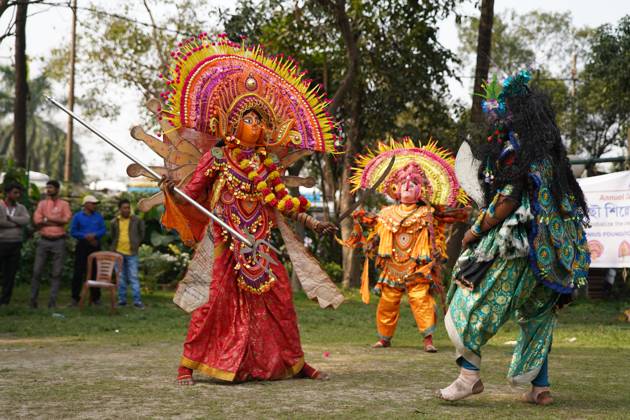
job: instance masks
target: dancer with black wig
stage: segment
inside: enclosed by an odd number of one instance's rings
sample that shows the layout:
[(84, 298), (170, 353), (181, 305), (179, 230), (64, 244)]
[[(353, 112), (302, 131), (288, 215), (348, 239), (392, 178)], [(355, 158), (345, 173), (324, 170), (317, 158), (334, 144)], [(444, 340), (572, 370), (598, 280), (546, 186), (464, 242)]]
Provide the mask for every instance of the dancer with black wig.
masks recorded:
[(455, 266), (450, 304), (445, 317), (446, 330), (455, 347), (460, 374), (454, 382), (437, 393), (441, 399), (455, 401), (483, 391), (483, 384), (480, 378), (481, 348), (511, 316), (516, 315), (520, 330), (507, 376), (512, 384), (531, 384), (532, 389), (523, 396), (526, 401), (542, 405), (552, 403), (547, 370), (555, 318), (555, 308), (567, 302), (575, 288), (585, 283), (590, 262), (584, 229), (589, 221), (584, 196), (573, 175), (548, 97), (529, 86), (530, 74), (525, 70), (504, 80), (502, 87), (496, 79), (485, 85), (484, 111), (488, 116), (490, 129), (489, 136), (473, 150), (482, 163), (479, 172), (487, 204), (462, 240), (463, 250)]

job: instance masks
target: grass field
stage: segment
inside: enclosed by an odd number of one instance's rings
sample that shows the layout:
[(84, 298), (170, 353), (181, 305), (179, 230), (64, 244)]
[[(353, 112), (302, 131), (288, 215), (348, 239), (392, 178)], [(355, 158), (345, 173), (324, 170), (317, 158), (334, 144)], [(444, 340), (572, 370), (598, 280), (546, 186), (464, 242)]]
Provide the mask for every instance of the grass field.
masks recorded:
[[(440, 353), (432, 355), (421, 352), (421, 339), (406, 305), (392, 348), (375, 350), (368, 347), (374, 340), (374, 314), (376, 303), (366, 306), (359, 302), (354, 292), (339, 310), (323, 310), (300, 294), (295, 298), (306, 359), (313, 365), (331, 374), (331, 381), (292, 380), (225, 385), (200, 377), (194, 387), (178, 387), (174, 383), (181, 346), (186, 332), (188, 316), (172, 304), (168, 292), (145, 296), (146, 311), (125, 308), (110, 316), (106, 307), (88, 308), (82, 313), (75, 309), (63, 308), (55, 311), (27, 309), (27, 287), (17, 287), (11, 306), (0, 309), (0, 417), (59, 418), (127, 418), (152, 417), (211, 418), (630, 418), (630, 325), (617, 320), (618, 315), (630, 302), (579, 301), (560, 314), (550, 361), (550, 374), (556, 403), (548, 407), (536, 407), (518, 401), (522, 390), (509, 388), (505, 378), (512, 347), (505, 343), (516, 338), (517, 326), (509, 322), (485, 349), (482, 376), (487, 389), (482, 395), (454, 403), (441, 402), (433, 397), (433, 390), (448, 384), (456, 374), (452, 347), (441, 324), (435, 337)], [(43, 290), (42, 304), (49, 293)]]

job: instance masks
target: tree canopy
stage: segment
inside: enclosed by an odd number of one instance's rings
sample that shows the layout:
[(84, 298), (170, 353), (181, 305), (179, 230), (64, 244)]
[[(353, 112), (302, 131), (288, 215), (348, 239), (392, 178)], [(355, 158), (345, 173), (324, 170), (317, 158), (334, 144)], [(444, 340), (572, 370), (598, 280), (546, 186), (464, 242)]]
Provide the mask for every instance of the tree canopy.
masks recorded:
[[(28, 81), (29, 91), (27, 106), (27, 138), (28, 160), (29, 169), (47, 174), (52, 178), (63, 179), (64, 151), (66, 134), (64, 130), (58, 127), (49, 117), (47, 113), (50, 109), (50, 105), (45, 99), (44, 95), (50, 93), (50, 80), (45, 72)], [(0, 66), (0, 156), (10, 156), (13, 145), (13, 121), (12, 114), (14, 97), (6, 92), (12, 92), (15, 79), (15, 74), (13, 68), (6, 66)], [(75, 144), (73, 158), (73, 182), (81, 183), (85, 177), (82, 167), (85, 161), (78, 144)]]
[[(448, 92), (446, 78), (451, 75), (455, 56), (437, 41), (438, 21), (453, 11), (457, 1), (412, 2), (393, 0), (374, 2), (327, 0), (299, 3), (271, 0), (262, 1), (240, 0), (234, 14), (219, 16), (231, 38), (236, 40), (244, 33), (255, 42), (263, 44), (270, 53), (284, 53), (294, 57), (311, 73), (309, 77), (323, 84), (333, 100), (332, 108), (344, 127), (346, 144), (344, 157), (335, 162), (313, 160), (311, 166), (323, 179), (322, 188), (331, 199), (338, 197), (336, 205), (337, 213), (344, 211), (354, 200), (349, 191), (348, 177), (354, 154), (378, 140), (391, 136), (411, 135), (425, 142), (430, 136), (449, 141), (455, 124), (447, 106)], [(344, 285), (357, 278), (353, 268), (358, 267), (349, 250), (343, 250)], [(341, 223), (342, 236), (346, 237), (351, 232), (351, 222), (347, 219)]]
[(597, 157), (610, 150), (612, 146), (624, 146), (627, 138), (626, 133), (630, 125), (630, 99), (627, 94), (630, 90), (630, 15), (626, 15), (615, 25), (606, 24), (598, 28), (591, 39), (590, 52), (584, 70), (580, 75), (581, 86), (578, 91), (577, 110), (577, 125), (578, 135), (587, 140), (582, 147), (592, 156)]
[[(520, 15), (511, 10), (495, 18), (492, 45), (493, 72), (503, 75), (528, 66), (534, 70), (534, 84), (550, 93), (560, 129), (573, 153), (583, 152), (593, 157), (599, 157), (615, 146), (622, 146), (625, 141), (625, 131), (628, 125), (630, 108), (627, 94), (630, 84), (630, 16), (623, 17), (617, 25), (607, 24), (595, 29), (575, 26), (570, 11), (561, 13), (534, 11)], [(463, 22), (458, 28), (461, 43), (460, 52), (464, 63), (470, 62), (476, 46), (476, 30), (479, 20), (474, 17)], [(575, 71), (571, 72), (576, 59)]]

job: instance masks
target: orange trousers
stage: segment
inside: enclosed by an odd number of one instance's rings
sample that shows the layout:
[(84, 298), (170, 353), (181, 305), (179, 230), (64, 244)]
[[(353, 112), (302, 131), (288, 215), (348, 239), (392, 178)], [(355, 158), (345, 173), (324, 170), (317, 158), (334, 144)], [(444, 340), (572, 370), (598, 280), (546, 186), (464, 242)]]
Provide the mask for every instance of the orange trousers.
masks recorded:
[[(430, 292), (430, 284), (426, 283), (419, 283), (407, 288), (408, 300), (419, 331), (425, 337), (430, 335), (434, 332), (436, 324), (436, 304), (434, 299)], [(380, 300), (377, 309), (376, 317), (377, 329), (379, 337), (383, 339), (389, 340), (393, 337), (400, 315), (400, 304), (405, 291), (397, 288), (382, 284)]]

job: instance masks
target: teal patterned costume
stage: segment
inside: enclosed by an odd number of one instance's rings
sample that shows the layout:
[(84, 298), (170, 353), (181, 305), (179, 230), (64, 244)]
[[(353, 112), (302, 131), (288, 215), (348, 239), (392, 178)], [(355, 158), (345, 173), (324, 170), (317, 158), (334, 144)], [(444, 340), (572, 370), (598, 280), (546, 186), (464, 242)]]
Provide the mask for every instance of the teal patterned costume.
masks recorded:
[(526, 184), (532, 186), (521, 193), (511, 184), (499, 190), (491, 204), (482, 211), (476, 223), (478, 227), (486, 213), (494, 216), (494, 208), (500, 195), (516, 198), (520, 205), (511, 215), (487, 232), (479, 240), (460, 255), (454, 269), (454, 278), (458, 278), (462, 267), (469, 261), (492, 262), (472, 291), (452, 285), (449, 293), (450, 304), (445, 317), (446, 330), (455, 346), (458, 359), (462, 357), (477, 368), (481, 366), (481, 348), (511, 316), (515, 315), (521, 329), (509, 368), (508, 377), (513, 384), (528, 383), (536, 377), (546, 359), (550, 349), (555, 321), (554, 308), (561, 294), (568, 293), (585, 282), (590, 260), (585, 234), (573, 198), (564, 196), (558, 209), (550, 193), (550, 184), (553, 180), (551, 161), (545, 160), (531, 165)]

